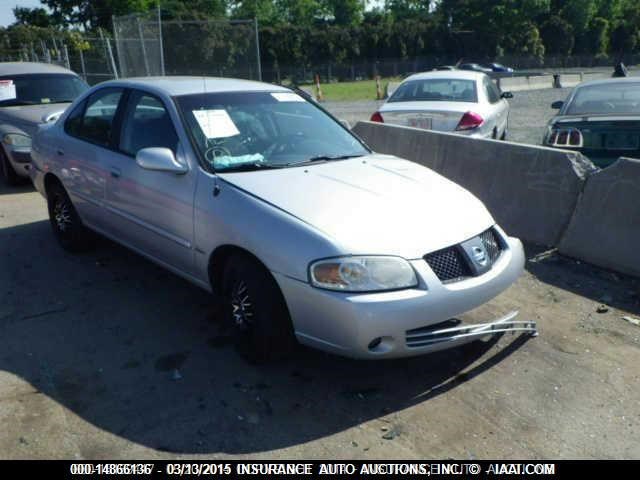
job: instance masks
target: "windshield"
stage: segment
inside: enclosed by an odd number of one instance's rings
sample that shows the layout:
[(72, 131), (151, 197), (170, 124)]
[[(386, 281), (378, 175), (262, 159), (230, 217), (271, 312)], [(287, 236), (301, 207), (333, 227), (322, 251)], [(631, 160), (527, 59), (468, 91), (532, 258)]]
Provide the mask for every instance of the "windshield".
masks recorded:
[(633, 113), (640, 114), (640, 82), (620, 82), (589, 86), (578, 88), (573, 98), (564, 113), (566, 115), (593, 114), (616, 114)]
[(439, 78), (437, 79), (430, 79), (409, 81), (400, 85), (388, 101), (389, 103), (396, 102), (419, 101), (445, 101), (466, 102), (477, 103), (476, 81), (472, 80), (466, 80), (447, 78)]
[(54, 103), (72, 102), (76, 97), (89, 88), (79, 77), (69, 74), (26, 74), (24, 75), (7, 75), (0, 77), (0, 107), (28, 105), (36, 105)]
[(201, 156), (208, 165), (218, 172), (243, 169), (278, 168), (297, 165), (313, 161), (326, 161), (365, 155), (370, 153), (358, 140), (333, 119), (317, 107), (293, 92), (230, 92), (226, 93), (206, 93), (176, 97), (176, 100)]

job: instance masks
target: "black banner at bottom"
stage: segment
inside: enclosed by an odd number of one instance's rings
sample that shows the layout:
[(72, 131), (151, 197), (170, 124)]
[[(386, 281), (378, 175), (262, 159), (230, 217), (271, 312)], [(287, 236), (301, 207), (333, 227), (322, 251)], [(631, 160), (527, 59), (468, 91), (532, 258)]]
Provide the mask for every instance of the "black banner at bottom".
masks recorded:
[(0, 478), (12, 478), (16, 475), (51, 479), (58, 478), (161, 478), (165, 479), (178, 478), (301, 478), (384, 477), (407, 478), (424, 477), (470, 479), (479, 478), (526, 478), (530, 477), (567, 478), (577, 475), (600, 476), (622, 474), (631, 478), (639, 478), (640, 461), (503, 461), (499, 460), (459, 461), (424, 460), (420, 461), (263, 461), (203, 461), (199, 460), (181, 461), (149, 460), (133, 461), (0, 461)]

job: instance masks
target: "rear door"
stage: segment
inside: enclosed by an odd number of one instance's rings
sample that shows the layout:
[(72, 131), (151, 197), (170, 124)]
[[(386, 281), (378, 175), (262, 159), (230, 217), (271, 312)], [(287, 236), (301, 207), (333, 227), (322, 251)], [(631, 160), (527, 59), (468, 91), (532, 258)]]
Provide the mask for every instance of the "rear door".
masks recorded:
[(508, 114), (508, 102), (502, 98), (499, 90), (492, 80), (485, 76), (483, 83), (490, 108), (491, 115), (497, 132), (497, 137), (500, 137), (507, 130)]
[(191, 169), (184, 174), (146, 170), (137, 165), (135, 157), (139, 150), (150, 147), (165, 147), (173, 152), (178, 162), (188, 165), (183, 148), (179, 143), (175, 124), (163, 100), (153, 94), (138, 90), (131, 90), (123, 113), (117, 151), (113, 152), (107, 167), (109, 171), (106, 190), (106, 204), (112, 228), (123, 242), (164, 263), (185, 273), (193, 272), (193, 201), (197, 172)]
[(60, 136), (54, 156), (58, 158), (64, 167), (62, 178), (64, 184), (83, 221), (100, 229), (104, 228), (103, 208), (106, 180), (108, 176), (107, 163), (110, 155), (114, 132), (114, 123), (124, 92), (123, 88), (104, 88), (96, 91), (73, 110), (65, 121), (64, 128), (66, 135)]

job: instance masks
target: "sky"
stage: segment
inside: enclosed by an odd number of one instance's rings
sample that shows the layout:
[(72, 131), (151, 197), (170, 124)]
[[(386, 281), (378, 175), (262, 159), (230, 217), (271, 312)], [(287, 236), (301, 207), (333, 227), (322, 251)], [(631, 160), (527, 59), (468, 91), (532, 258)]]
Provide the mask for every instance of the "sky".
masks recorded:
[(6, 27), (15, 21), (15, 18), (12, 11), (14, 7), (18, 6), (23, 7), (30, 7), (30, 8), (42, 6), (39, 0), (0, 0), (0, 26)]

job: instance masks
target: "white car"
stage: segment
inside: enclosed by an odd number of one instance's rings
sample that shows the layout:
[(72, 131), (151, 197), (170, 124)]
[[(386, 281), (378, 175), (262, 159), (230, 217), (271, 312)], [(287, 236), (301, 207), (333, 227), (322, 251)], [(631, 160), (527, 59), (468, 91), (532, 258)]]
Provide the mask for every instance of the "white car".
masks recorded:
[(501, 92), (491, 79), (484, 73), (456, 70), (458, 71), (434, 71), (412, 75), (403, 81), (379, 110), (371, 116), (371, 121), (381, 122), (437, 131), (450, 132), (481, 138), (506, 139), (508, 132), (509, 104), (507, 99), (514, 96), (509, 92)]
[(312, 102), (283, 87), (249, 81), (195, 77), (162, 77), (103, 82), (76, 100), (57, 122), (41, 128), (33, 141), (32, 182), (47, 200), (52, 229), (64, 249), (77, 250), (89, 246), (89, 229), (104, 234), (225, 300), (227, 322), (236, 330), (239, 346), (255, 360), (265, 360), (288, 353), (296, 341), (327, 351), (351, 357), (376, 358), (411, 356), (457, 345), (498, 331), (534, 331), (532, 323), (513, 321), (516, 312), (480, 325), (458, 325), (451, 319), (490, 300), (513, 283), (523, 271), (524, 255), (520, 241), (505, 234), (479, 200), (457, 185), (425, 167), (395, 157), (373, 153), (343, 125)]

